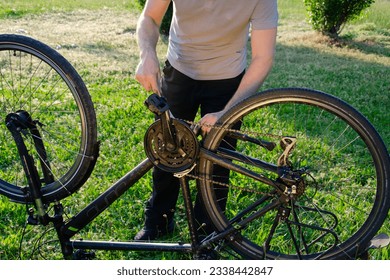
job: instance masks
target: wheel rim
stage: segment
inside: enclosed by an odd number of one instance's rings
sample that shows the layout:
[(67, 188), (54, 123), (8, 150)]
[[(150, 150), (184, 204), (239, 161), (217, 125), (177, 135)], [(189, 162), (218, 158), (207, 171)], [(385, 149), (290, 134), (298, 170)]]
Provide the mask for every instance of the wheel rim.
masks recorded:
[[(27, 184), (20, 162), (15, 143), (5, 125), (6, 115), (21, 110), (27, 111), (33, 119), (40, 123), (39, 127), (44, 144), (47, 151), (50, 164), (50, 169), (54, 177), (54, 182), (43, 186), (42, 191), (45, 195), (51, 195), (61, 189), (68, 193), (66, 184), (75, 176), (84, 158), (82, 154), (86, 147), (88, 136), (85, 132), (85, 117), (80, 109), (81, 104), (73, 84), (56, 64), (39, 52), (24, 46), (9, 45), (3, 44), (0, 48), (1, 75), (0, 80), (0, 101), (1, 107), (0, 118), (1, 124), (0, 141), (2, 145), (1, 158), (0, 184), (4, 193), (13, 199), (23, 202), (25, 195), (22, 190)], [(31, 136), (26, 136), (25, 143), (36, 160), (38, 171), (42, 169), (39, 166), (39, 157), (34, 150)]]
[[(288, 101), (296, 103), (290, 106), (284, 96), (279, 100), (271, 95), (247, 104), (246, 113), (251, 112), (243, 121), (242, 130), (259, 130), (263, 140), (274, 141), (270, 135), (288, 135), (297, 137), (298, 143), (290, 158), (295, 169), (306, 167), (311, 169), (306, 176), (306, 185), (301, 196), (294, 202), (283, 206), (291, 212), (287, 219), (294, 222), (294, 212), (298, 217), (295, 221), (305, 224), (319, 226), (325, 233), (327, 229), (336, 233), (339, 241), (331, 241), (336, 238), (330, 233), (317, 240), (321, 234), (306, 226), (299, 227), (291, 223), (278, 223), (275, 233), (271, 234), (279, 210), (270, 211), (260, 219), (247, 225), (236, 238), (234, 245), (241, 253), (254, 258), (269, 258), (276, 259), (330, 257), (344, 255), (350, 258), (355, 258), (352, 248), (354, 242), (368, 242), (369, 236), (374, 234), (379, 225), (371, 222), (383, 204), (383, 170), (373, 168), (378, 162), (377, 155), (372, 156), (373, 142), (368, 149), (360, 134), (365, 132), (357, 121), (351, 127), (342, 119), (331, 114), (326, 110), (337, 111), (344, 118), (350, 118), (347, 112), (342, 112), (330, 102), (323, 108), (315, 107), (323, 101), (311, 98), (310, 106), (304, 104), (307, 94), (302, 95), (289, 93)], [(274, 188), (246, 178), (246, 181), (237, 174), (231, 174), (230, 185), (245, 185), (245, 190), (230, 188), (226, 212), (222, 215), (211, 183), (206, 180), (202, 183), (202, 193), (206, 202), (206, 208), (219, 231), (223, 230), (231, 219), (244, 208), (268, 193)], [(241, 151), (245, 150), (245, 155), (275, 163), (282, 152), (268, 152), (258, 146), (251, 149), (249, 144), (239, 141), (237, 148)], [(217, 149), (221, 138), (226, 134), (221, 131), (213, 131), (204, 143), (208, 148)], [(224, 118), (224, 124), (233, 123), (242, 117), (237, 111)], [(212, 163), (203, 160), (199, 167), (212, 172)], [(261, 114), (256, 116), (253, 111), (261, 106)], [(268, 244), (269, 248), (264, 255), (264, 244)], [(272, 241), (266, 241), (272, 234)], [(269, 199), (261, 205), (269, 204)], [(298, 244), (294, 244), (292, 235)], [(327, 212), (335, 214), (335, 218)], [(305, 242), (299, 239), (307, 240), (305, 249)], [(308, 246), (312, 240), (314, 245)], [(273, 195), (274, 199), (279, 196)]]

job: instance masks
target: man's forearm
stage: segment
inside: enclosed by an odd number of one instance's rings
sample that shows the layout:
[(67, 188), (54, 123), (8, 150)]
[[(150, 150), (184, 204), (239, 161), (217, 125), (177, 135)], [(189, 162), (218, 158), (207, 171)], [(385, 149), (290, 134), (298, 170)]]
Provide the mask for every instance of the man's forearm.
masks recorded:
[(143, 86), (145, 90), (150, 91), (157, 93), (161, 93), (161, 85), (160, 80), (161, 78), (159, 62), (157, 55), (156, 48), (159, 37), (159, 26), (156, 22), (152, 17), (148, 16), (143, 13), (140, 18), (138, 22), (137, 29), (137, 40), (140, 52), (140, 62), (137, 67), (135, 77), (138, 82)]
[(263, 83), (272, 67), (275, 53), (276, 38), (277, 30), (275, 27), (274, 29), (262, 30), (256, 30), (252, 31), (251, 41), (252, 51), (252, 60), (235, 94), (227, 104), (221, 114), (229, 109), (241, 100), (245, 99), (255, 93)]
[(272, 67), (273, 61), (273, 57), (260, 57), (253, 59), (242, 80), (239, 87), (234, 95), (225, 107), (223, 111), (226, 111), (240, 101), (254, 94), (259, 88), (262, 84), (266, 78)]
[(155, 23), (153, 19), (142, 14), (138, 21), (136, 35), (137, 33), (137, 42), (139, 47), (141, 59), (145, 56), (152, 53), (156, 55), (156, 48), (159, 37), (159, 26)]

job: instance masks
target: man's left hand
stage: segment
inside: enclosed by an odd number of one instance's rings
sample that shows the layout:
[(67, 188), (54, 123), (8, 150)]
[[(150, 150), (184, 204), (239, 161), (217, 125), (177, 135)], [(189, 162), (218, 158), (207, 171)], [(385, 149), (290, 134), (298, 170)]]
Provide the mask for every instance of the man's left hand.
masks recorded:
[(211, 129), (211, 127), (215, 125), (215, 124), (222, 114), (222, 110), (221, 112), (210, 113), (203, 116), (199, 122), (201, 129), (204, 134), (207, 134)]

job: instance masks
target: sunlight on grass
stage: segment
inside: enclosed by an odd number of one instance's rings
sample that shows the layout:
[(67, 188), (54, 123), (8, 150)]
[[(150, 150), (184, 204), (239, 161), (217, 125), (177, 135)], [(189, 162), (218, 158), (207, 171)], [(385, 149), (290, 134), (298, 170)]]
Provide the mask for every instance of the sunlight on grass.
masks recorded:
[(18, 0), (2, 0), (0, 4), (0, 18), (19, 18), (25, 15), (30, 14), (38, 14), (52, 12), (63, 12), (81, 9), (93, 10), (104, 9), (112, 9), (121, 10), (125, 9), (129, 10), (134, 9), (138, 6), (137, 5), (134, 0), (113, 0), (109, 1), (101, 0), (84, 0), (80, 1), (72, 0), (65, 1), (57, 0), (36, 0), (32, 1)]

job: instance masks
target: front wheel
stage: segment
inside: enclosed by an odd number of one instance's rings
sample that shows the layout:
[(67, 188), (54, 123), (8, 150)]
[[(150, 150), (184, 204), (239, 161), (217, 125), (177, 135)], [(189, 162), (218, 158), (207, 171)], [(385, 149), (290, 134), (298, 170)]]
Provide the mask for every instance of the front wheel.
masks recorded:
[(92, 171), (97, 158), (97, 137), (96, 118), (92, 102), (86, 87), (80, 77), (67, 60), (54, 50), (46, 45), (31, 38), (18, 35), (0, 35), (0, 193), (17, 202), (24, 203), (32, 202), (27, 192), (28, 183), (22, 167), (21, 160), (14, 140), (10, 132), (7, 128), (7, 121), (16, 116), (26, 120), (28, 126), (36, 126), (39, 132), (31, 133), (31, 130), (23, 129), (22, 133), (25, 145), (34, 159), (42, 185), (41, 192), (44, 203), (59, 200), (71, 194), (81, 187)]
[[(206, 210), (218, 233), (230, 229), (231, 247), (246, 258), (263, 259), (353, 259), (359, 256), (379, 229), (388, 215), (390, 200), (390, 168), (388, 151), (375, 129), (361, 114), (341, 100), (321, 92), (304, 89), (278, 89), (260, 93), (240, 103), (225, 114), (219, 121), (220, 128), (213, 128), (204, 141), (204, 148), (215, 151), (222, 158), (252, 172), (250, 176), (231, 170), (228, 179), (215, 174), (218, 164), (211, 159), (201, 158), (198, 167), (199, 176), (204, 175), (204, 179), (198, 181)], [(221, 198), (221, 190), (229, 193), (227, 197)], [(278, 145), (272, 150), (273, 143)], [(240, 134), (235, 128), (240, 127)]]

